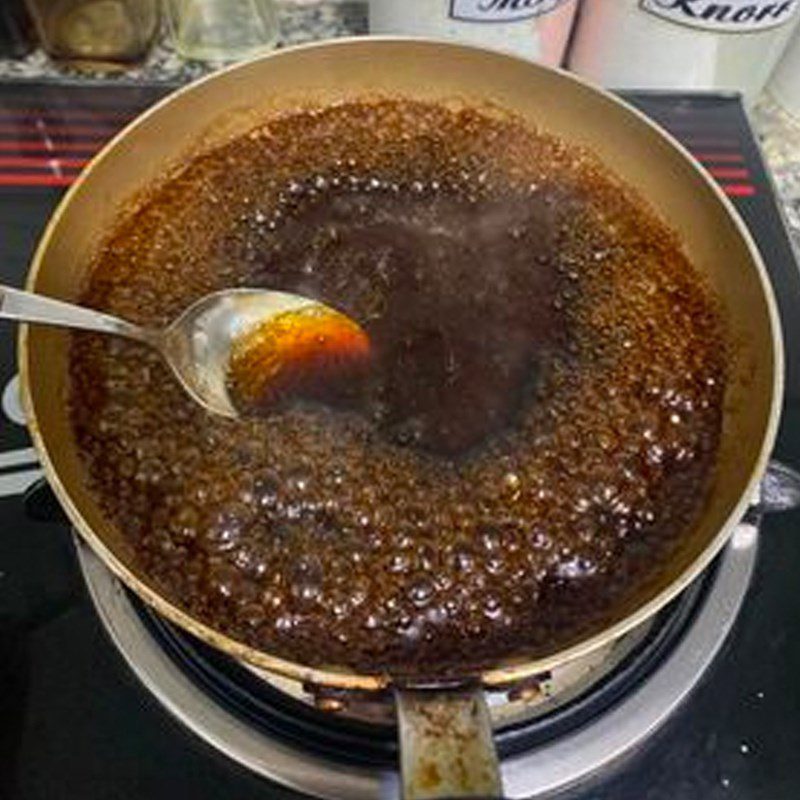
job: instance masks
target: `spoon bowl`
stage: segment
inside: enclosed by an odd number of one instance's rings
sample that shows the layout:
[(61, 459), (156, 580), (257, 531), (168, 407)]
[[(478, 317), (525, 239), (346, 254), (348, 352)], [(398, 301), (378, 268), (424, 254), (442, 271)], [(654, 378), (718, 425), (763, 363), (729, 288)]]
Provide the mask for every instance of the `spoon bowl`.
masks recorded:
[(214, 413), (229, 417), (240, 416), (229, 395), (227, 385), (228, 370), (233, 344), (251, 330), (284, 313), (328, 308), (321, 303), (301, 296), (283, 292), (241, 288), (216, 292), (203, 297), (190, 306), (161, 333), (157, 347), (186, 391), (199, 403)]
[(97, 311), (5, 286), (0, 286), (0, 318), (81, 329), (121, 336), (145, 343), (158, 350), (188, 394), (211, 413), (233, 418), (241, 416), (229, 395), (227, 383), (232, 346), (249, 332), (284, 314), (316, 310), (343, 317), (341, 313), (315, 300), (290, 293), (269, 290), (242, 288), (218, 291), (200, 298), (163, 329), (145, 328)]

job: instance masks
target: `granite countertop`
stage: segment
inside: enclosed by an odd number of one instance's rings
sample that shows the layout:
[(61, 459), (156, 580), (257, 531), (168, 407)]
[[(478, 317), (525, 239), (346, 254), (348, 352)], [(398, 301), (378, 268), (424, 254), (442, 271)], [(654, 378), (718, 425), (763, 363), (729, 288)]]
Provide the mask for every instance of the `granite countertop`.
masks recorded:
[[(106, 74), (79, 71), (55, 64), (39, 48), (22, 59), (0, 59), (0, 79), (54, 79), (83, 77), (125, 83), (144, 81), (188, 82), (209, 73), (214, 68), (201, 62), (188, 62), (178, 57), (163, 26), (156, 43), (143, 64), (121, 72)], [(784, 212), (795, 247), (800, 251), (800, 119), (790, 116), (765, 92), (751, 110), (751, 118), (783, 203)], [(278, 48), (309, 41), (367, 33), (367, 0), (277, 0), (280, 26)]]
[[(0, 78), (38, 79), (47, 78), (101, 78), (111, 81), (125, 83), (141, 81), (190, 82), (212, 71), (213, 67), (202, 62), (184, 60), (174, 51), (162, 19), (162, 26), (156, 42), (142, 64), (126, 70), (112, 73), (72, 69), (64, 64), (55, 64), (40, 48), (21, 59), (0, 59)], [(367, 0), (277, 0), (279, 27), (278, 47), (288, 46), (310, 41), (367, 33)]]
[(796, 252), (800, 255), (800, 119), (787, 113), (769, 93), (762, 94), (751, 113), (754, 127), (758, 134), (763, 152), (770, 169), (779, 195), (781, 199), (786, 220)]

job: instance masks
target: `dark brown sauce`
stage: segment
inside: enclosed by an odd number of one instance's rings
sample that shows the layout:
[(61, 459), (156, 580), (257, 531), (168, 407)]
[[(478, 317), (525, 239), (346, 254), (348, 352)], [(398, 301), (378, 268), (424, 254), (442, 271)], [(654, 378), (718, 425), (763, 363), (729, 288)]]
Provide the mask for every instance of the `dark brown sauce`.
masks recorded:
[(153, 354), (131, 343), (79, 334), (73, 348), (71, 405), (75, 429), (95, 493), (130, 542), (143, 569), (167, 596), (210, 624), (253, 645), (297, 661), (417, 674), (476, 668), (515, 654), (542, 655), (600, 625), (656, 575), (705, 502), (720, 431), (725, 356), (717, 307), (668, 230), (588, 155), (492, 113), (399, 101), (374, 101), (287, 115), (192, 162), (122, 220), (98, 257), (84, 302), (142, 323), (161, 324), (206, 292), (237, 285), (266, 287), (314, 296), (353, 317), (370, 335), (372, 368), (352, 381), (343, 403), (308, 396), (274, 406), (264, 418), (233, 421), (208, 416), (188, 399)]
[(314, 400), (325, 403), (352, 403), (360, 396), (363, 383), (372, 365), (369, 338), (359, 325), (344, 315), (326, 307), (316, 305), (295, 311), (286, 311), (269, 318), (242, 333), (233, 341), (227, 367), (226, 383), (229, 396), (234, 407), (241, 414), (270, 414), (283, 404), (296, 400)]

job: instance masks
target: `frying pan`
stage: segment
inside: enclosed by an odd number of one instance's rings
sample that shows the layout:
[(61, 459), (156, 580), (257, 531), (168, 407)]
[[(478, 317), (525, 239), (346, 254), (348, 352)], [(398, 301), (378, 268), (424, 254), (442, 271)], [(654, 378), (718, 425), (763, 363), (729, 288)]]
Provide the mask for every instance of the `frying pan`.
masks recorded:
[(681, 146), (630, 106), (570, 75), (501, 54), (470, 47), (422, 40), (365, 38), (335, 41), (286, 50), (228, 69), (173, 94), (134, 121), (99, 154), (62, 200), (38, 245), (27, 280), (27, 290), (76, 301), (92, 255), (111, 227), (119, 208), (188, 157), (247, 130), (266, 115), (310, 103), (322, 104), (376, 94), (435, 101), (454, 99), (499, 105), (566, 141), (588, 147), (623, 180), (637, 189), (652, 207), (677, 232), (692, 263), (705, 275), (721, 300), (733, 346), (716, 474), (704, 509), (658, 577), (604, 629), (536, 661), (509, 659), (480, 674), (465, 674), (462, 680), (419, 686), (397, 686), (390, 674), (359, 674), (334, 664), (322, 668), (289, 662), (243, 644), (204, 624), (164, 597), (136, 566), (124, 535), (106, 520), (88, 489), (64, 400), (67, 390), (68, 336), (58, 330), (22, 327), (19, 342), (19, 360), (24, 403), (32, 435), (51, 484), (75, 528), (115, 574), (157, 612), (232, 657), (311, 685), (363, 690), (396, 689), (406, 797), (499, 795), (499, 778), (480, 686), (508, 686), (595, 650), (648, 619), (686, 587), (718, 553), (755, 495), (775, 437), (782, 394), (782, 344), (775, 304), (760, 255), (728, 200)]

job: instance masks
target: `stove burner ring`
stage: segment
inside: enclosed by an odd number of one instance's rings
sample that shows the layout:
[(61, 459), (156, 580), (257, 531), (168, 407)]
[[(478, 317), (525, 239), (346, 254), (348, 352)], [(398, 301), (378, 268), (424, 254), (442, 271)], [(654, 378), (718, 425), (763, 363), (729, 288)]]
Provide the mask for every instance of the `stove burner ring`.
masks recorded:
[[(133, 605), (131, 598), (87, 547), (78, 545), (79, 559), (91, 594), (106, 629), (131, 668), (164, 705), (191, 730), (231, 758), (273, 781), (322, 798), (387, 798), (398, 796), (394, 731), (321, 713), (263, 683), (245, 669)], [(632, 654), (595, 689), (543, 718), (501, 729), (496, 734), (506, 793), (531, 797), (559, 789), (588, 777), (632, 750), (661, 725), (688, 694), (711, 663), (732, 626), (749, 584), (756, 558), (758, 534), (756, 526), (742, 522), (712, 572), (689, 590), (658, 622)], [(244, 687), (238, 681), (245, 676), (249, 679)], [(225, 664), (211, 662), (223, 657)]]
[[(317, 709), (281, 691), (257, 676), (246, 667), (163, 619), (131, 594), (131, 604), (153, 637), (180, 668), (217, 703), (264, 733), (345, 763), (393, 768), (398, 758), (395, 725), (371, 724)], [(503, 758), (538, 747), (581, 726), (601, 713), (643, 680), (679, 640), (694, 616), (714, 577), (716, 566), (659, 615), (645, 635), (610, 673), (597, 679), (576, 697), (542, 716), (496, 726), (495, 739), (499, 755)], [(391, 693), (385, 693), (383, 702), (393, 704)], [(492, 692), (491, 700), (507, 692)]]

